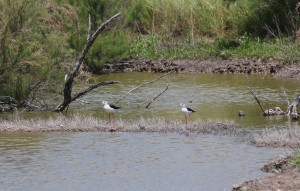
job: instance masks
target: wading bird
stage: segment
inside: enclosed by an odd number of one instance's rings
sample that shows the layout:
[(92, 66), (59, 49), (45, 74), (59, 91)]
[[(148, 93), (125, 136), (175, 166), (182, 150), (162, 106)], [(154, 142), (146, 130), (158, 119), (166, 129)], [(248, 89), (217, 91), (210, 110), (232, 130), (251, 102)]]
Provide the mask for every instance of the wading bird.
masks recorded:
[[(187, 129), (188, 119), (191, 113), (195, 112), (197, 112), (192, 109), (187, 107), (186, 106), (186, 105), (182, 103), (181, 103), (179, 107), (181, 107), (181, 111), (184, 113), (186, 122), (186, 127)], [(191, 128), (188, 129), (191, 131)]]
[(114, 117), (113, 113), (117, 111), (117, 110), (121, 108), (122, 107), (118, 107), (114, 105), (108, 104), (108, 102), (106, 101), (102, 101), (103, 108), (107, 113), (108, 111), (109, 117), (109, 122), (111, 123), (111, 127), (110, 131), (114, 131), (116, 130), (114, 126)]

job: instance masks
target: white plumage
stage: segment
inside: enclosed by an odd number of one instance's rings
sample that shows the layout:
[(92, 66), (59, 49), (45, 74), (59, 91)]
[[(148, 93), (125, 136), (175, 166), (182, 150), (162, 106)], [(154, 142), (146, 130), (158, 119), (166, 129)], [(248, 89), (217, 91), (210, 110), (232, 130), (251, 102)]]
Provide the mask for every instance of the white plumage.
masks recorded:
[(114, 118), (113, 113), (117, 111), (119, 108), (120, 110), (120, 107), (116, 107), (118, 106), (108, 104), (108, 102), (106, 101), (102, 101), (102, 105), (103, 105), (102, 107), (105, 111), (109, 113), (109, 120), (111, 124), (111, 128), (110, 131), (115, 131), (114, 124)]
[(186, 107), (186, 105), (182, 103), (180, 104), (181, 110), (186, 116), (188, 116), (192, 113), (195, 112), (193, 109)]
[[(196, 111), (188, 107), (186, 107), (186, 105), (182, 103), (181, 103), (179, 107), (181, 107), (181, 111), (184, 113), (186, 122), (186, 127), (187, 129), (188, 117), (189, 117), (191, 113), (196, 112)], [(190, 130), (191, 132), (191, 129)]]

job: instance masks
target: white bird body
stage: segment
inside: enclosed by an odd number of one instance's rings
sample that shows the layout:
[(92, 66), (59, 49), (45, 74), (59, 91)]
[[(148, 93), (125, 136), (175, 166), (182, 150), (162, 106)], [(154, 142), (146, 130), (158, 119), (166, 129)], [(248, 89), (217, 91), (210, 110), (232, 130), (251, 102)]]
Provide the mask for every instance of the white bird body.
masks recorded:
[(117, 111), (117, 109), (121, 108), (113, 105), (109, 105), (107, 101), (103, 101), (102, 103), (103, 105), (103, 109), (106, 111), (110, 113)]
[(181, 109), (182, 112), (187, 116), (189, 116), (191, 113), (196, 112), (194, 110), (185, 106), (186, 105), (181, 103), (180, 105)]
[(117, 109), (121, 108), (113, 105), (109, 105), (107, 101), (102, 101), (102, 105), (103, 105), (102, 107), (105, 111), (109, 113), (109, 120), (112, 125), (112, 126), (110, 130), (111, 132), (117, 130), (114, 127), (114, 118), (113, 113), (117, 111)]
[[(197, 112), (192, 109), (187, 107), (186, 106), (186, 105), (182, 103), (180, 104), (181, 110), (183, 113), (184, 113), (186, 122), (186, 129), (188, 126), (188, 119), (191, 113), (195, 112)], [(189, 131), (191, 131), (191, 128), (189, 128)]]

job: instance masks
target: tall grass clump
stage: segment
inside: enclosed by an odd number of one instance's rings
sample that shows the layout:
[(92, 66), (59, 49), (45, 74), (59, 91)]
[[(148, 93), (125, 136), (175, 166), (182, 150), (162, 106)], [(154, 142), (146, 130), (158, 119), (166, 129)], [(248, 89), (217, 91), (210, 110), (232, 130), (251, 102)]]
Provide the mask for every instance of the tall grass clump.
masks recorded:
[(255, 36), (260, 36), (260, 37), (268, 35), (268, 36), (279, 37), (283, 35), (294, 35), (299, 28), (300, 21), (299, 17), (296, 13), (295, 6), (298, 0), (279, 0), (275, 1), (271, 0), (239, 0), (230, 4), (229, 8), (231, 13), (230, 18), (230, 22), (232, 23), (233, 31), (234, 33), (239, 34), (249, 33)]
[(225, 35), (228, 21), (227, 17), (228, 11), (223, 0), (204, 0), (200, 1), (194, 0), (189, 0), (185, 1), (179, 0), (167, 0), (163, 1), (155, 0), (147, 0), (146, 5), (152, 10), (152, 14), (153, 23), (151, 31), (158, 33), (171, 34), (175, 36), (182, 35), (188, 36), (193, 39), (200, 35), (206, 35), (221, 36)]

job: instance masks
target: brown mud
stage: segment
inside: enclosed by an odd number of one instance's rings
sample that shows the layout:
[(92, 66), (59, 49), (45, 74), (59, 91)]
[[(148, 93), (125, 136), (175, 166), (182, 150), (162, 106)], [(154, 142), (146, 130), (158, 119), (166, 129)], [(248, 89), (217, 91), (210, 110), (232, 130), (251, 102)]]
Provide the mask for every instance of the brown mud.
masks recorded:
[(256, 74), (270, 75), (274, 77), (294, 79), (300, 79), (300, 69), (298, 61), (281, 61), (270, 59), (249, 58), (241, 59), (219, 59), (202, 59), (194, 60), (190, 59), (170, 60), (161, 60), (139, 59), (124, 59), (110, 63), (95, 67), (84, 68), (84, 70), (91, 72), (95, 74), (101, 74), (119, 72), (151, 72), (162, 73), (166, 72), (183, 73), (208, 73), (231, 74), (235, 73)]
[(232, 190), (235, 191), (291, 191), (299, 191), (300, 189), (300, 169), (291, 165), (293, 156), (287, 156), (285, 157), (279, 157), (275, 159), (269, 161), (261, 170), (265, 172), (268, 172), (275, 173), (275, 175), (263, 178), (260, 178), (253, 180), (246, 181), (240, 184), (236, 185), (234, 185)]

